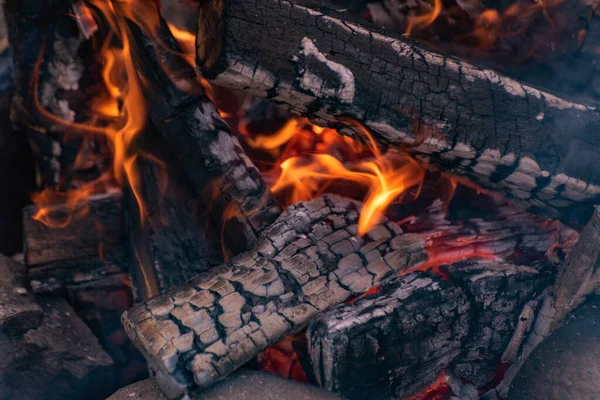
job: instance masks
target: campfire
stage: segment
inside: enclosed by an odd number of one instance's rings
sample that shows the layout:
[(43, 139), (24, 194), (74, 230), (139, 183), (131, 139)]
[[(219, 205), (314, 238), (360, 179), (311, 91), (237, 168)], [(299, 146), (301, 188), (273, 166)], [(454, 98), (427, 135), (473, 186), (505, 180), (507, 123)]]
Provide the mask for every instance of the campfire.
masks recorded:
[(546, 74), (566, 72), (568, 56), (583, 54), (597, 6), (594, 1), (396, 0), (371, 1), (259, 0), (3, 0), (8, 37), (4, 42), (0, 72), (10, 83), (2, 93), (7, 129), (0, 133), (1, 163), (15, 167), (0, 180), (16, 190), (3, 212), (20, 215), (0, 227), (7, 257), (0, 258), (0, 327), (7, 357), (6, 369), (20, 384), (36, 376), (35, 385), (21, 390), (15, 382), (0, 387), (6, 398), (102, 398), (149, 375), (160, 398), (209, 398), (223, 386), (245, 379), (245, 371), (275, 374), (294, 391), (311, 390), (315, 398), (380, 399), (504, 399), (531, 352), (598, 288), (600, 172), (597, 134), (600, 124), (593, 85), (548, 81)]

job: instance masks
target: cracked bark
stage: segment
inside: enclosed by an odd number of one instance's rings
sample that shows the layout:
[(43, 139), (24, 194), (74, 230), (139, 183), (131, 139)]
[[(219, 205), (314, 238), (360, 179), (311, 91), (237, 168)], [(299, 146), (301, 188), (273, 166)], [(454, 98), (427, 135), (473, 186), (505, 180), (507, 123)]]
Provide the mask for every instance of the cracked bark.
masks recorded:
[(535, 268), (486, 262), (472, 265), (461, 263), (449, 267), (449, 281), (429, 273), (413, 272), (383, 284), (378, 293), (362, 298), (351, 304), (346, 304), (327, 312), (320, 318), (311, 323), (307, 332), (311, 362), (316, 380), (321, 386), (348, 399), (374, 398), (389, 399), (404, 398), (420, 392), (435, 382), (440, 371), (452, 371), (453, 375), (481, 386), (493, 377), (502, 352), (509, 341), (523, 304), (533, 297), (544, 287), (548, 285), (551, 275), (547, 264), (538, 264)]
[(300, 203), (287, 209), (276, 222), (264, 231), (254, 250), (238, 255), (225, 264), (134, 308), (123, 315), (123, 323), (129, 335), (148, 360), (163, 391), (173, 399), (195, 386), (206, 387), (223, 378), (288, 333), (297, 332), (319, 313), (363, 292), (403, 270), (426, 259), (422, 238), (412, 234), (403, 234), (396, 224), (383, 221), (378, 228), (379, 236), (356, 237), (359, 204), (336, 196), (326, 196), (306, 203)]
[(600, 173), (593, 167), (598, 164), (598, 142), (595, 133), (600, 125), (600, 114), (592, 107), (571, 102), (495, 73), (452, 58), (439, 55), (403, 38), (385, 33), (324, 1), (302, 0), (291, 1), (279, 0), (220, 0), (206, 3), (201, 7), (197, 40), (197, 61), (204, 77), (216, 84), (236, 89), (255, 96), (269, 98), (299, 114), (310, 116), (315, 122), (336, 127), (348, 126), (348, 118), (356, 120), (368, 127), (382, 145), (405, 146), (418, 158), (440, 166), (447, 171), (470, 178), (473, 182), (525, 203), (534, 212), (578, 226), (586, 224), (600, 195)]
[(511, 384), (523, 364), (536, 347), (556, 329), (567, 315), (585, 301), (586, 297), (595, 291), (600, 283), (600, 209), (596, 208), (591, 219), (582, 231), (578, 241), (574, 247), (569, 258), (559, 269), (555, 282), (542, 294), (529, 302), (523, 307), (516, 330), (502, 357), (502, 362), (512, 364), (507, 371), (504, 379), (499, 386), (485, 394), (483, 398), (490, 400), (501, 398), (506, 398)]
[[(233, 254), (252, 248), (261, 232), (280, 215), (281, 210), (255, 166), (246, 156), (238, 140), (232, 135), (229, 127), (204, 92), (193, 68), (188, 65), (184, 59), (179, 57), (180, 49), (163, 20), (157, 33), (160, 43), (147, 36), (137, 27), (131, 24), (131, 29), (137, 42), (140, 55), (136, 60), (158, 94), (153, 100), (150, 116), (157, 130), (172, 149), (184, 171), (207, 207), (218, 231), (224, 231), (227, 249)], [(169, 71), (168, 77), (164, 70)]]

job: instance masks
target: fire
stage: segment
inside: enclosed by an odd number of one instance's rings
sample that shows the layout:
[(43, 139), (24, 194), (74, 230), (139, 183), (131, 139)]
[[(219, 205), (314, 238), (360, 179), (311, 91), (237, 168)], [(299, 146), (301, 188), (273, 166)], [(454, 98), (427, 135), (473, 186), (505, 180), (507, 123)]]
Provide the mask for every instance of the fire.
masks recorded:
[[(84, 216), (87, 208), (87, 199), (91, 194), (105, 191), (107, 186), (122, 186), (126, 181), (131, 189), (139, 205), (140, 221), (144, 222), (144, 208), (141, 192), (141, 182), (138, 164), (140, 158), (156, 163), (164, 168), (164, 164), (150, 155), (138, 151), (135, 145), (136, 137), (145, 129), (148, 115), (144, 91), (144, 77), (139, 74), (134, 62), (135, 53), (128, 21), (133, 21), (154, 39), (159, 40), (155, 33), (160, 25), (158, 10), (152, 2), (133, 0), (114, 2), (103, 0), (90, 0), (95, 21), (105, 21), (108, 30), (101, 49), (103, 90), (96, 96), (93, 102), (94, 112), (103, 118), (93, 118), (84, 122), (76, 122), (64, 120), (52, 114), (41, 105), (38, 96), (38, 80), (41, 58), (34, 72), (33, 85), (34, 100), (39, 114), (53, 124), (85, 136), (102, 136), (106, 138), (112, 152), (112, 171), (110, 175), (103, 175), (95, 181), (83, 183), (76, 188), (65, 191), (46, 189), (41, 193), (33, 194), (33, 202), (41, 206), (35, 218), (50, 227), (57, 226), (66, 226), (74, 218)], [(47, 207), (43, 206), (62, 199), (73, 214), (65, 217), (60, 221), (53, 220)], [(166, 186), (164, 182), (160, 184), (162, 190)]]
[(431, 25), (439, 16), (441, 12), (443, 7), (442, 0), (433, 0), (433, 6), (429, 6), (430, 11), (420, 15), (412, 15), (408, 17), (408, 25), (404, 34), (408, 36), (416, 29), (423, 29)]
[[(251, 147), (279, 154), (278, 166), (267, 174), (277, 176), (270, 188), (277, 197), (284, 197), (284, 205), (309, 200), (320, 195), (334, 183), (342, 182), (351, 187), (357, 186), (367, 194), (362, 197), (363, 207), (359, 220), (358, 233), (363, 236), (381, 220), (387, 207), (412, 188), (419, 186), (423, 180), (425, 171), (416, 161), (406, 154), (392, 150), (382, 154), (366, 129), (362, 132), (370, 145), (366, 146), (357, 143), (352, 139), (339, 135), (335, 130), (313, 126), (304, 119), (291, 119), (275, 135), (262, 135), (255, 137), (247, 137), (245, 141)], [(332, 153), (337, 149), (341, 150), (337, 159)], [(343, 153), (349, 154), (347, 158), (343, 157)], [(308, 150), (303, 152), (302, 145)], [(310, 135), (317, 140), (310, 140)], [(349, 157), (352, 161), (346, 161)]]

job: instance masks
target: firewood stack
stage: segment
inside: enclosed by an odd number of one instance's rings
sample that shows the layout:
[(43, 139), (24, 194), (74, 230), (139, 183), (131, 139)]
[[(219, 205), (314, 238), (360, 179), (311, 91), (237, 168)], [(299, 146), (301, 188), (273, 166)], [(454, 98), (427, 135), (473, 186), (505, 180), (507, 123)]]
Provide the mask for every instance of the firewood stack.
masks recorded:
[[(101, 398), (150, 372), (157, 398), (215, 397), (222, 388), (248, 377), (240, 368), (259, 368), (299, 379), (348, 399), (401, 399), (441, 390), (448, 399), (504, 398), (528, 355), (599, 285), (600, 183), (597, 131), (600, 127), (600, 112), (590, 103), (515, 80), (489, 67), (500, 67), (505, 46), (482, 67), (470, 63), (473, 53), (440, 45), (436, 51), (412, 39), (443, 40), (446, 19), (480, 24), (488, 4), (457, 2), (459, 13), (444, 10), (436, 26), (414, 17), (414, 6), (392, 1), (351, 3), (323, 0), (218, 0), (159, 4), (144, 1), (66, 0), (4, 0), (15, 82), (11, 97), (10, 133), (0, 132), (0, 148), (11, 149), (2, 165), (29, 142), (35, 171), (33, 201), (22, 210), (24, 266), (0, 257), (0, 341), (12, 350), (0, 371), (0, 390), (11, 398), (37, 398), (46, 390), (51, 398)], [(42, 370), (41, 385), (20, 397), (9, 372), (24, 380)], [(560, 22), (593, 18), (594, 4), (579, 1)], [(582, 28), (576, 25), (554, 32), (558, 51), (571, 54), (578, 40), (561, 41), (562, 34)], [(506, 46), (507, 39), (497, 33), (497, 45)], [(175, 11), (177, 18), (164, 19), (161, 14)], [(542, 23), (528, 13), (528, 24)], [(323, 162), (307, 175), (313, 161)], [(534, 39), (526, 44), (540, 51)]]

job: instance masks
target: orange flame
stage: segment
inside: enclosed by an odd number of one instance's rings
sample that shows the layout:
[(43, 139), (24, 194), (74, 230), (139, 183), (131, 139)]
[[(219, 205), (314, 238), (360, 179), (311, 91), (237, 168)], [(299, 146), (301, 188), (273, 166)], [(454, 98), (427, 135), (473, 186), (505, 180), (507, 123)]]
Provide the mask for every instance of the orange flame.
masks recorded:
[(423, 29), (431, 25), (439, 16), (442, 11), (443, 6), (442, 4), (442, 0), (433, 0), (434, 3), (433, 6), (429, 6), (430, 10), (429, 12), (419, 15), (413, 15), (408, 17), (408, 25), (405, 32), (405, 35), (409, 36), (414, 30), (419, 29)]
[[(101, 47), (102, 67), (101, 75), (104, 85), (104, 92), (97, 95), (93, 102), (94, 110), (108, 120), (100, 121), (96, 118), (82, 123), (66, 121), (52, 114), (41, 105), (38, 96), (38, 79), (41, 62), (41, 54), (34, 72), (33, 87), (34, 102), (39, 113), (51, 123), (80, 134), (105, 136), (111, 148), (113, 157), (112, 179), (119, 184), (128, 183), (139, 205), (140, 221), (144, 222), (144, 208), (141, 192), (141, 181), (137, 161), (139, 157), (158, 164), (164, 169), (164, 165), (150, 155), (139, 153), (135, 148), (134, 143), (138, 134), (145, 129), (147, 118), (147, 111), (143, 89), (144, 79), (135, 67), (131, 35), (126, 19), (130, 19), (146, 30), (153, 32), (159, 25), (159, 16), (156, 7), (149, 2), (130, 0), (115, 3), (104, 0), (90, 0), (89, 4), (99, 11), (110, 29)], [(62, 198), (73, 215), (64, 218), (62, 222), (53, 221), (45, 207), (41, 207), (35, 218), (49, 226), (65, 226), (75, 217), (85, 216), (88, 196), (101, 190), (100, 182), (106, 184), (111, 178), (104, 175), (97, 181), (89, 182), (76, 189), (71, 189), (64, 193), (57, 192), (49, 196), (50, 189), (33, 196), (34, 204), (44, 205)]]
[[(393, 151), (382, 154), (365, 128), (363, 132), (369, 142), (371, 159), (348, 163), (344, 163), (337, 158), (329, 154), (305, 154), (290, 157), (281, 162), (277, 171), (280, 174), (271, 188), (275, 195), (287, 194), (286, 205), (305, 200), (309, 200), (321, 194), (333, 181), (343, 181), (353, 183), (367, 190), (361, 214), (359, 218), (358, 231), (360, 235), (364, 235), (379, 222), (388, 206), (409, 189), (419, 185), (424, 180), (424, 170), (416, 161), (406, 154)], [(308, 121), (292, 119), (274, 136), (264, 136), (253, 139), (247, 139), (247, 143), (253, 147), (272, 150), (291, 140)], [(319, 135), (334, 130), (314, 128), (313, 132)], [(354, 150), (361, 150), (362, 146), (354, 146)]]

